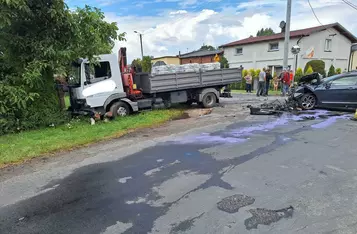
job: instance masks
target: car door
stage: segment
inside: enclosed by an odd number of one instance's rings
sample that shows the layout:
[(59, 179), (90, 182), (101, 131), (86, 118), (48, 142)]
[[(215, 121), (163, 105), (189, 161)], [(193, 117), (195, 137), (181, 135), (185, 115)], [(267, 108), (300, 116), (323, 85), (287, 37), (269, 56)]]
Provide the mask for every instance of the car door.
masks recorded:
[(326, 83), (322, 85), (318, 88), (319, 90), (317, 95), (319, 99), (322, 106), (342, 108), (349, 108), (357, 106), (357, 75), (349, 75), (345, 76), (339, 77)]

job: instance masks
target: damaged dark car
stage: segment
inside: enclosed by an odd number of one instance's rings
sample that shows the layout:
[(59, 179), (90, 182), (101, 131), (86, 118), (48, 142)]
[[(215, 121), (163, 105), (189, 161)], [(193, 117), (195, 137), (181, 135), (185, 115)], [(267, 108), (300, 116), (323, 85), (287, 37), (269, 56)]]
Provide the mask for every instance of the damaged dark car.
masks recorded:
[(317, 107), (321, 108), (342, 109), (357, 109), (357, 71), (340, 74), (322, 79), (322, 76), (318, 73), (313, 73), (309, 75), (305, 76), (300, 79), (299, 86), (295, 90), (294, 94), (294, 98), (298, 103), (301, 108), (305, 110), (309, 110), (313, 109)]

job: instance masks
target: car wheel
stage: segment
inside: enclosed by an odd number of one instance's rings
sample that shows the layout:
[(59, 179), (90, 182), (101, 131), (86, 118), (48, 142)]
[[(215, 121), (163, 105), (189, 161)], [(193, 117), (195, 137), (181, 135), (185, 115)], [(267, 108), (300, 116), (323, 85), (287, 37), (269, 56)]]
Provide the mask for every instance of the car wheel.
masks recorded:
[(305, 94), (300, 98), (299, 103), (300, 107), (305, 110), (310, 110), (315, 108), (317, 101), (317, 99), (315, 95), (311, 93), (307, 93), (309, 94)]
[(130, 114), (130, 107), (125, 103), (121, 101), (117, 102), (116, 102), (111, 106), (110, 110), (112, 113), (114, 118), (115, 117), (122, 117), (126, 116)]
[(217, 100), (216, 95), (213, 93), (209, 93), (205, 94), (202, 100), (202, 104), (204, 108), (211, 108), (216, 105)]

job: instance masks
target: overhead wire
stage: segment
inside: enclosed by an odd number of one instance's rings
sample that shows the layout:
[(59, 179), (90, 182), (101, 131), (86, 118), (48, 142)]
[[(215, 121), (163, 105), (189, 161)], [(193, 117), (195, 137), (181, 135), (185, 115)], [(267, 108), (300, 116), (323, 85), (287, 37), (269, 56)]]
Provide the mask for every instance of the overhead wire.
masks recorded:
[(319, 24), (320, 24), (325, 27), (325, 28), (328, 32), (333, 33), (335, 32), (328, 30), (330, 29), (325, 26), (327, 25), (322, 24), (318, 17), (317, 16), (314, 9), (311, 4), (310, 0), (307, 0), (312, 12), (314, 15)]
[(351, 2), (350, 2), (347, 0), (342, 0), (344, 3), (353, 8), (356, 10), (357, 10), (357, 5), (355, 5)]

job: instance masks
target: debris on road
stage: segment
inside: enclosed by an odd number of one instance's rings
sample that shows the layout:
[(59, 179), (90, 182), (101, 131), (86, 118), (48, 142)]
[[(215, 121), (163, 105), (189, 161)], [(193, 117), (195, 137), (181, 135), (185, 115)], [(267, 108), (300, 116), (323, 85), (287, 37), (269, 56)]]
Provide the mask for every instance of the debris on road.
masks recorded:
[(282, 101), (277, 99), (271, 102), (261, 104), (260, 107), (254, 107), (250, 105), (246, 106), (251, 109), (250, 110), (250, 114), (253, 115), (280, 115), (285, 112), (296, 112), (301, 111), (301, 108), (299, 108), (299, 104), (297, 100), (294, 99), (295, 88), (293, 87), (292, 86), (290, 93), (289, 91), (288, 98), (284, 101)]
[(272, 223), (277, 222), (281, 219), (284, 218), (288, 218), (292, 217), (294, 209), (292, 206), (286, 208), (277, 210), (270, 210), (262, 208), (252, 209), (248, 211), (253, 215), (253, 216), (245, 220), (245, 225), (247, 230), (256, 229), (257, 229), (259, 224), (265, 225), (269, 225)]
[(255, 199), (251, 197), (244, 195), (237, 194), (223, 199), (219, 202), (217, 204), (218, 209), (230, 213), (237, 213), (240, 208), (253, 204), (255, 201)]

